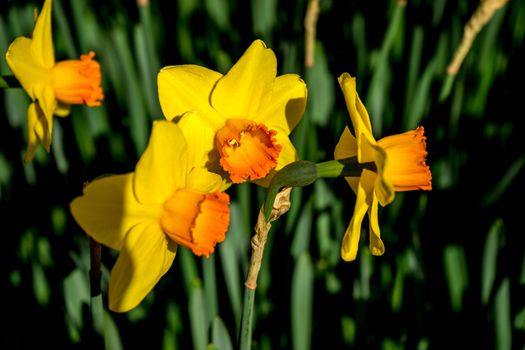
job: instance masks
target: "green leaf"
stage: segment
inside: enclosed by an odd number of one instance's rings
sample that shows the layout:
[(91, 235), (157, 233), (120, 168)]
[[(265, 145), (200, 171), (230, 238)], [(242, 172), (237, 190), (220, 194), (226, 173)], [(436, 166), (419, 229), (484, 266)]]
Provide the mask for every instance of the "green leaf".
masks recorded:
[(502, 239), (503, 222), (501, 219), (497, 219), (492, 225), (487, 235), (485, 242), (482, 264), (481, 282), (482, 286), (481, 293), (481, 300), (483, 304), (487, 305), (491, 293), (496, 276), (497, 270), (497, 262), (498, 252), (500, 248), (500, 243)]
[(209, 257), (202, 260), (203, 276), (204, 292), (206, 305), (207, 317), (207, 324), (211, 324), (212, 320), (218, 315), (217, 286), (215, 266), (215, 255), (211, 254)]
[(313, 301), (313, 284), (314, 270), (310, 256), (307, 252), (302, 252), (298, 258), (294, 270), (292, 280), (291, 303), (292, 340), (293, 350), (307, 350), (311, 348), (311, 344), (313, 309), (312, 305)]
[(225, 30), (229, 27), (230, 23), (229, 18), (229, 11), (228, 0), (205, 0), (205, 7), (208, 13), (208, 16), (212, 18), (212, 19), (219, 28), (221, 30)]
[(212, 328), (212, 342), (218, 350), (233, 350), (234, 348), (232, 344), (231, 338), (226, 327), (224, 323), (220, 317), (215, 317), (213, 321)]
[(313, 67), (306, 70), (305, 79), (308, 86), (308, 103), (307, 108), (314, 123), (320, 126), (326, 126), (330, 118), (335, 102), (335, 89), (336, 81), (329, 69), (322, 44), (317, 41), (315, 51), (315, 64)]
[(496, 343), (495, 350), (510, 350), (512, 345), (512, 328), (510, 302), (510, 283), (508, 277), (502, 282), (496, 293), (494, 306), (495, 318)]
[(206, 318), (206, 313), (202, 289), (200, 284), (200, 280), (196, 279), (193, 283), (193, 286), (190, 292), (189, 299), (189, 312), (193, 344), (193, 348), (197, 350), (206, 350), (208, 342), (208, 336)]
[(444, 263), (445, 274), (448, 286), (452, 310), (456, 312), (461, 311), (463, 294), (468, 285), (468, 277), (465, 253), (462, 247), (453, 245), (449, 245), (445, 248), (443, 257)]

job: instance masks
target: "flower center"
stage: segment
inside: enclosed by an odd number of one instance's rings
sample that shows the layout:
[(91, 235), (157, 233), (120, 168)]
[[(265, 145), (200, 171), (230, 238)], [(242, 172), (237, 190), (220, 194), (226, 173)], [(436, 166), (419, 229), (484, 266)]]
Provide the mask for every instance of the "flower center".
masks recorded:
[(96, 53), (91, 52), (87, 55), (82, 55), (79, 60), (67, 60), (56, 63), (52, 70), (52, 84), (55, 94), (56, 99), (61, 102), (67, 104), (85, 104), (89, 106), (99, 106), (104, 97), (102, 88), (100, 87), (101, 79), (100, 65), (96, 60), (92, 60)]
[(229, 195), (223, 192), (204, 193), (196, 190), (188, 189), (177, 190), (163, 205), (163, 211), (160, 220), (160, 225), (165, 234), (176, 243), (190, 248), (195, 255), (208, 257), (214, 250), (217, 243), (224, 241), (226, 233), (228, 229), (230, 217), (229, 202)]
[(382, 147), (386, 152), (387, 156), (387, 161), (385, 169), (385, 177), (389, 179), (392, 183), (395, 191), (426, 190), (431, 190), (432, 186), (431, 182), (432, 178), (430, 169), (426, 164), (426, 140), (423, 127), (418, 127), (417, 129), (400, 134), (389, 136), (378, 141), (378, 145)]
[(270, 130), (263, 124), (258, 124), (252, 121), (241, 119), (228, 119), (225, 126), (216, 132), (216, 144), (221, 157), (220, 162), (222, 168), (228, 172), (233, 183), (240, 183), (249, 180), (255, 180), (265, 177), (270, 171), (276, 167), (279, 154), (283, 146), (276, 144), (275, 136), (277, 132), (274, 130)]

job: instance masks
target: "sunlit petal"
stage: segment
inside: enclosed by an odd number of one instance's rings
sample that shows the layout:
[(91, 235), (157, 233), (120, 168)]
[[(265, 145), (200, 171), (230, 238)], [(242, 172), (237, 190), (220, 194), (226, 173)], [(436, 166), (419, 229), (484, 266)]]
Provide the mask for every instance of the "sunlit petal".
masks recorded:
[(357, 195), (353, 215), (344, 235), (341, 250), (342, 259), (346, 261), (352, 261), (356, 259), (361, 231), (361, 225), (364, 217), (368, 209), (368, 205), (366, 199), (366, 195), (365, 191), (362, 187), (358, 187)]
[(205, 167), (210, 163), (212, 159), (218, 159), (218, 152), (215, 148), (215, 143), (214, 139), (215, 135), (215, 131), (206, 120), (202, 118), (198, 112), (186, 112), (183, 116), (177, 123), (189, 145), (187, 149), (189, 164), (188, 163), (189, 168), (196, 167)]
[(13, 41), (13, 42), (9, 47), (6, 54), (6, 60), (10, 69), (32, 100), (38, 99), (37, 94), (46, 86), (50, 85), (51, 81), (51, 75), (49, 69), (44, 66), (39, 60), (35, 58), (31, 50), (32, 44), (32, 40), (24, 37), (19, 37)]
[(169, 66), (162, 68), (157, 77), (159, 99), (163, 113), (166, 119), (171, 120), (184, 114), (189, 111), (194, 111), (199, 113), (200, 117), (204, 119), (215, 129), (221, 127), (224, 122), (224, 118), (213, 109), (210, 104), (211, 93), (213, 88), (222, 75), (219, 73), (203, 67), (195, 65), (181, 65), (177, 66)]
[(366, 110), (357, 93), (356, 86), (356, 79), (352, 77), (347, 73), (343, 73), (338, 79), (343, 92), (347, 108), (355, 133), (358, 145), (357, 150), (357, 155), (359, 162), (363, 163), (366, 162), (373, 161), (371, 150), (369, 144), (375, 144), (376, 142), (372, 134), (370, 119)]
[(32, 36), (32, 51), (34, 59), (38, 61), (40, 66), (50, 69), (55, 64), (51, 21), (52, 17), (51, 13), (52, 9), (52, 0), (46, 0), (36, 21)]
[(135, 169), (134, 186), (135, 195), (140, 203), (151, 205), (161, 205), (178, 188), (182, 188), (186, 186), (187, 158), (187, 145), (183, 135), (178, 126), (172, 122), (162, 120), (154, 121), (148, 145), (137, 164)]
[(223, 191), (231, 186), (231, 182), (227, 182), (224, 178), (218, 174), (209, 171), (205, 168), (194, 168), (188, 173), (187, 184), (187, 188), (198, 190), (204, 192), (209, 193), (217, 191)]
[(211, 99), (212, 105), (219, 113), (228, 118), (248, 119), (253, 120), (260, 107), (265, 106), (269, 103), (272, 96), (277, 67), (277, 63), (275, 55), (272, 50), (267, 48), (265, 44), (260, 40), (256, 40), (250, 46), (239, 60), (235, 64), (226, 75), (219, 80), (212, 93)]
[(378, 202), (377, 197), (373, 196), (372, 205), (368, 208), (369, 228), (369, 248), (372, 255), (378, 256), (383, 255), (385, 250), (384, 245), (380, 237), (380, 229), (378, 217)]

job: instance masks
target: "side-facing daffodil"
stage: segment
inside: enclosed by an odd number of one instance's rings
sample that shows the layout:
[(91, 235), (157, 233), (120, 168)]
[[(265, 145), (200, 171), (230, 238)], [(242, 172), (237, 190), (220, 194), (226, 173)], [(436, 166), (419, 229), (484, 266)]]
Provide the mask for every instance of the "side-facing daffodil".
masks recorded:
[(92, 52), (86, 55), (82, 55), (79, 60), (66, 60), (55, 63), (52, 35), (51, 18), (52, 0), (46, 0), (40, 14), (37, 18), (31, 38), (21, 37), (16, 38), (7, 50), (6, 57), (7, 63), (10, 69), (32, 101), (27, 111), (28, 131), (28, 148), (24, 158), (25, 163), (31, 161), (39, 144), (43, 145), (49, 153), (52, 136), (53, 114), (63, 117), (69, 114), (71, 104), (85, 104), (89, 106), (99, 106), (104, 97), (101, 85), (101, 75), (99, 63), (92, 58), (96, 55)]
[(194, 168), (194, 156), (203, 149), (195, 143), (190, 149), (178, 125), (168, 121), (155, 121), (148, 145), (137, 164), (134, 172), (122, 175), (112, 175), (98, 178), (85, 186), (83, 195), (74, 199), (70, 205), (73, 217), (84, 231), (94, 239), (104, 245), (119, 251), (119, 256), (111, 272), (109, 283), (109, 309), (118, 312), (125, 312), (139, 304), (172, 265), (178, 245), (188, 247), (195, 255), (208, 257), (214, 250), (217, 243), (224, 240), (229, 224), (229, 197), (223, 190), (221, 177), (202, 168)]
[(357, 196), (353, 216), (344, 236), (341, 250), (342, 258), (347, 261), (355, 260), (358, 248), (362, 221), (368, 211), (370, 237), (370, 250), (373, 255), (382, 255), (384, 251), (384, 245), (380, 237), (380, 230), (378, 222), (378, 203), (385, 206), (392, 202), (397, 191), (425, 190), (431, 190), (431, 173), (429, 168), (426, 164), (426, 139), (423, 126), (411, 131), (383, 138), (378, 141), (373, 137), (369, 115), (358, 95), (356, 88), (356, 79), (344, 72), (338, 79), (343, 92), (347, 108), (355, 134), (354, 137), (346, 126), (334, 151), (334, 159), (341, 159), (356, 156), (359, 163), (374, 163), (376, 170), (363, 169), (359, 177), (349, 177), (345, 178)]
[[(277, 71), (277, 62), (275, 54), (260, 40), (255, 40), (241, 57), (225, 75), (197, 65), (182, 65), (163, 67), (158, 76), (158, 88), (160, 104), (167, 120), (180, 119), (181, 128), (185, 134), (195, 129), (207, 129), (207, 137), (198, 141), (204, 143), (211, 152), (200, 161), (210, 169), (222, 167), (233, 183), (257, 180), (260, 185), (267, 185), (274, 172), (297, 159), (296, 151), (288, 136), (303, 115), (306, 106), (307, 90), (305, 83), (297, 74), (287, 74), (276, 77)], [(188, 110), (194, 112), (191, 116), (185, 115)]]

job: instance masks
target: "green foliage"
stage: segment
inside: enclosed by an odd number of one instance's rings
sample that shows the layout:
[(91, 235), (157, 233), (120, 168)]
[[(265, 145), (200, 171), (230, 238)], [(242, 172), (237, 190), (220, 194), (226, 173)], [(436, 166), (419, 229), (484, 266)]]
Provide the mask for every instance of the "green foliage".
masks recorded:
[[(403, 8), (395, 1), (374, 3), (360, 2), (322, 1), (317, 28), (314, 68), (304, 68), (304, 16), (309, 1), (247, 1), (181, 0), (175, 4), (151, 1), (147, 6), (133, 6), (135, 2), (68, 0), (53, 0), (53, 29), (56, 59), (72, 59), (93, 50), (102, 67), (105, 98), (100, 108), (73, 106), (70, 117), (54, 119), (52, 151), (48, 154), (40, 147), (32, 164), (21, 163), (27, 146), (26, 110), (30, 99), (22, 89), (12, 88), (5, 59), (0, 60), (0, 175), (0, 210), (3, 226), (1, 283), (4, 305), (0, 319), (0, 348), (87, 348), (103, 340), (107, 349), (148, 348), (229, 350), (237, 347), (245, 297), (253, 306), (251, 349), (410, 349), (469, 348), (524, 349), (525, 339), (525, 241), (521, 222), (525, 155), (523, 151), (523, 64), (525, 48), (525, 3), (511, 0), (480, 32), (455, 78), (445, 71), (477, 2), (410, 1)], [(370, 115), (374, 134), (378, 138), (424, 125), (427, 138), (428, 159), (433, 176), (433, 191), (397, 193), (394, 203), (378, 211), (386, 252), (381, 258), (369, 254), (368, 222), (365, 218), (356, 262), (343, 262), (340, 257), (341, 240), (353, 213), (355, 196), (344, 179), (325, 179), (292, 191), (290, 211), (273, 224), (266, 247), (257, 290), (243, 297), (243, 284), (251, 251), (250, 239), (265, 192), (252, 184), (231, 187), (231, 221), (227, 238), (209, 259), (195, 258), (187, 248), (179, 248), (174, 265), (139, 307), (128, 314), (115, 314), (107, 309), (107, 279), (117, 254), (104, 246), (102, 296), (90, 298), (88, 241), (69, 213), (69, 201), (81, 194), (83, 184), (101, 175), (131, 172), (146, 145), (153, 120), (163, 118), (158, 101), (156, 76), (161, 66), (194, 63), (225, 73), (255, 38), (262, 38), (278, 57), (278, 74), (297, 73), (307, 82), (309, 97), (304, 117), (290, 136), (301, 159), (313, 162), (329, 161), (349, 116), (336, 78), (345, 71), (356, 77), (358, 92)], [(2, 58), (16, 36), (30, 36), (34, 21), (33, 12), (43, 1), (4, 1), (0, 6), (0, 49)]]

